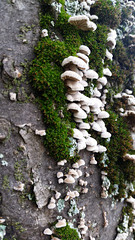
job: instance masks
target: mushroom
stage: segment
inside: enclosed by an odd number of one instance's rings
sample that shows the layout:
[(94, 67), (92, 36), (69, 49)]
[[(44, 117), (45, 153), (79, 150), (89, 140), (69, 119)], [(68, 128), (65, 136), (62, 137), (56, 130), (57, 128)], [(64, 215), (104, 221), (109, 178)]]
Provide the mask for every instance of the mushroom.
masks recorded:
[(109, 52), (107, 48), (106, 50), (106, 57), (110, 60), (112, 61), (113, 57), (112, 53)]
[(61, 194), (60, 192), (56, 191), (55, 198), (58, 199), (60, 198)]
[(92, 137), (88, 137), (86, 140), (86, 145), (92, 146), (96, 146), (97, 145), (97, 141), (93, 138)]
[(77, 139), (83, 139), (83, 135), (80, 131), (79, 129), (74, 128), (73, 131), (73, 137)]
[(78, 144), (77, 149), (78, 147), (78, 152), (86, 148), (86, 145), (85, 138), (78, 140)]
[(88, 194), (88, 188), (83, 188), (82, 193), (86, 194), (87, 192)]
[(77, 66), (73, 64), (69, 64), (67, 67), (69, 68), (67, 69), (75, 72), (81, 76), (82, 78), (83, 76), (83, 72), (80, 70), (79, 70)]
[(98, 152), (101, 153), (108, 151), (107, 150), (107, 148), (101, 145), (97, 145), (98, 149)]
[(98, 132), (101, 132), (102, 131), (100, 126), (97, 122), (93, 121), (95, 122), (91, 123), (92, 129)]
[(82, 171), (78, 169), (77, 172), (79, 177), (83, 176), (82, 175)]
[(61, 219), (63, 220), (59, 220), (57, 224), (54, 226), (57, 228), (65, 227), (66, 225), (66, 219)]
[(9, 95), (11, 101), (17, 101), (16, 94), (17, 93), (10, 92)]
[(99, 76), (98, 75), (94, 70), (88, 69), (90, 70), (86, 70), (84, 73), (86, 77), (86, 78), (93, 79), (98, 79)]
[(79, 161), (77, 162), (79, 166), (80, 168), (80, 166), (84, 166), (85, 165), (85, 161), (83, 159), (79, 159), (81, 160), (77, 160)]
[(89, 136), (89, 132), (88, 134), (87, 130), (84, 130), (80, 129), (80, 130), (83, 135), (83, 137), (88, 138)]
[(98, 91), (97, 87), (95, 87), (93, 93), (93, 97), (100, 97), (101, 95), (100, 91)]
[(96, 152), (98, 152), (98, 146), (97, 145), (95, 146), (87, 146), (87, 151)]
[(111, 133), (107, 132), (102, 132), (101, 135), (102, 138), (110, 138), (111, 137)]
[(133, 161), (134, 164), (135, 162), (135, 154), (133, 155), (129, 154), (125, 154), (123, 157), (124, 160), (128, 160)]
[(57, 178), (59, 178), (63, 177), (63, 172), (58, 172), (57, 174)]
[(61, 78), (64, 82), (66, 80), (77, 81), (81, 81), (82, 79), (82, 78), (78, 73), (68, 70), (66, 71), (62, 74), (61, 73)]
[(77, 163), (75, 163), (71, 166), (74, 168), (79, 168), (79, 164)]
[(56, 201), (52, 196), (50, 202), (48, 205), (48, 209), (54, 209), (56, 206), (55, 202), (56, 204)]
[(90, 15), (90, 20), (98, 20), (98, 16), (96, 15)]
[(100, 119), (109, 118), (109, 116), (110, 116), (108, 112), (104, 111), (100, 111), (99, 115), (98, 113), (98, 118)]
[(36, 135), (45, 136), (46, 135), (46, 131), (44, 130), (37, 130), (36, 128), (35, 133)]
[(68, 176), (64, 179), (64, 183), (71, 184), (75, 183), (75, 179), (70, 175), (66, 175)]
[(48, 30), (47, 29), (43, 29), (41, 35), (41, 37), (45, 37), (48, 36)]
[(66, 82), (66, 86), (67, 86), (73, 91), (84, 91), (84, 87), (83, 86), (80, 82), (76, 82), (68, 80)]
[(53, 232), (50, 230), (52, 229), (46, 228), (43, 233), (45, 235), (52, 235)]
[(74, 103), (69, 103), (71, 104), (68, 104), (67, 110), (70, 110), (74, 112), (79, 111), (80, 108), (78, 104)]
[(69, 18), (68, 22), (73, 25), (77, 27), (82, 30), (86, 31), (91, 30), (95, 31), (97, 27), (95, 23), (91, 22), (87, 16), (85, 15), (76, 15), (78, 16), (73, 16)]
[(78, 112), (77, 112), (72, 115), (76, 118), (82, 119), (86, 119), (87, 118), (87, 114), (84, 112), (86, 111), (84, 111), (80, 108)]
[(73, 56), (68, 56), (70, 57), (65, 58), (62, 63), (62, 67), (65, 67), (67, 65), (72, 64), (76, 65), (79, 69), (83, 70), (87, 69), (88, 66), (87, 65), (85, 61), (77, 57)]
[(82, 44), (79, 48), (79, 52), (85, 54), (86, 55), (90, 55), (91, 51), (90, 50), (87, 46), (83, 45)]
[(72, 175), (73, 177), (77, 177), (78, 179), (78, 174), (76, 170), (74, 169), (69, 169), (68, 175)]
[(103, 74), (107, 76), (111, 76), (110, 77), (112, 76), (111, 70), (110, 72), (109, 68), (104, 68), (103, 70)]
[(97, 164), (97, 160), (96, 162), (94, 155), (92, 155), (90, 160), (90, 164), (95, 165)]
[(132, 204), (132, 208), (135, 209), (135, 197), (134, 199), (131, 195), (126, 201)]
[(104, 87), (107, 83), (107, 78), (106, 77), (102, 77), (97, 80), (97, 81), (103, 85)]
[(67, 164), (67, 160), (65, 159), (63, 160), (58, 162), (57, 165), (60, 166), (64, 166), (65, 164), (66, 162)]
[(64, 182), (63, 178), (59, 178), (58, 181), (59, 185), (60, 184)]
[(86, 64), (89, 63), (89, 59), (85, 54), (81, 53), (77, 53), (77, 56), (83, 60), (83, 62), (84, 60)]
[(90, 129), (90, 124), (88, 123), (83, 122), (79, 124), (79, 129)]

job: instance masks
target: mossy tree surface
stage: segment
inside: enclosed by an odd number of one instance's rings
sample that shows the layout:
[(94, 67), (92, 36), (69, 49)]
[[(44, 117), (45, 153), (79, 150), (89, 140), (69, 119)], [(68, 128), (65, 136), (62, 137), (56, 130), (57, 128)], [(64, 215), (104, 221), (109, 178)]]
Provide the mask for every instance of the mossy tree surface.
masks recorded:
[[(90, 59), (90, 67), (98, 72), (101, 77), (103, 74), (103, 67), (102, 58), (105, 58), (106, 42), (108, 29), (106, 26), (98, 24), (97, 29), (95, 32), (90, 31), (86, 32), (77, 29), (73, 26), (68, 23), (69, 15), (65, 11), (63, 6), (61, 12), (56, 19), (48, 4), (45, 2), (46, 8), (46, 13), (41, 15), (41, 27), (42, 29), (46, 28), (49, 29), (49, 36), (51, 37), (41, 38), (35, 50), (36, 57), (31, 68), (30, 73), (32, 77), (32, 83), (36, 91), (37, 96), (44, 116), (44, 120), (47, 127), (47, 131), (45, 143), (51, 155), (58, 161), (64, 158), (68, 160), (74, 159), (78, 159), (78, 156), (72, 158), (70, 155), (70, 149), (72, 145), (69, 139), (70, 136), (72, 136), (72, 128), (75, 127), (75, 123), (73, 121), (72, 116), (68, 111), (67, 113), (66, 90), (64, 84), (60, 77), (60, 76), (64, 70), (61, 66), (62, 61), (67, 57), (71, 55), (75, 56), (78, 51), (81, 44), (88, 46), (91, 50)], [(57, 35), (58, 32), (60, 36), (59, 40), (52, 37), (52, 33)], [(60, 111), (63, 111), (64, 118), (60, 118)], [(54, 26), (52, 25), (52, 21), (54, 22)], [(88, 79), (89, 84), (92, 83)]]
[(57, 237), (58, 237), (62, 240), (81, 240), (78, 235), (77, 231), (75, 229), (71, 228), (70, 227), (67, 223), (66, 227), (59, 228), (55, 229), (55, 230)]

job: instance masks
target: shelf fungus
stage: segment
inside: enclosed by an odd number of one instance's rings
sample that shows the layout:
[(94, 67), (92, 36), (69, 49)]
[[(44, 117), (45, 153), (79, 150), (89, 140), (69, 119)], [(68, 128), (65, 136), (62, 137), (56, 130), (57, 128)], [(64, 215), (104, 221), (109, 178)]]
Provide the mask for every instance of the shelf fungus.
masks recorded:
[(76, 15), (78, 16), (73, 16), (69, 18), (68, 22), (72, 25), (73, 25), (82, 30), (85, 31), (91, 30), (94, 31), (97, 29), (97, 25), (93, 22), (89, 20), (89, 18), (85, 15)]
[(57, 228), (65, 227), (66, 225), (66, 219), (61, 219), (63, 220), (59, 220), (57, 224), (54, 226)]

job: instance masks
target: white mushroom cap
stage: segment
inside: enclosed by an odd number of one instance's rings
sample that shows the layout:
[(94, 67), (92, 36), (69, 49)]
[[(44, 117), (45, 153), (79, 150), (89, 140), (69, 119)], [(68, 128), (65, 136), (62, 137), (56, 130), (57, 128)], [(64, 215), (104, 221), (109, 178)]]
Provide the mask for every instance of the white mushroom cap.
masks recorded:
[(48, 209), (53, 209), (57, 206), (56, 205), (55, 203), (49, 203), (48, 207), (47, 205)]
[(116, 44), (116, 40), (112, 37), (108, 37), (107, 40), (108, 45), (113, 49), (115, 48)]
[(119, 93), (115, 95), (114, 96), (115, 99), (122, 98), (122, 94), (120, 93)]
[(77, 162), (79, 166), (80, 168), (80, 166), (84, 166), (85, 165), (85, 161), (82, 159), (78, 160)]
[(71, 184), (75, 183), (75, 179), (70, 175), (69, 175), (64, 179), (64, 183)]
[(110, 118), (108, 117), (110, 116), (108, 112), (104, 111), (102, 111), (98, 114), (98, 118), (102, 119), (106, 118)]
[(79, 164), (77, 162), (73, 164), (72, 167), (75, 168), (79, 168)]
[(107, 48), (106, 50), (106, 57), (110, 60), (112, 61), (113, 57), (112, 53), (109, 52)]
[(65, 164), (66, 162), (67, 164), (67, 160), (65, 159), (63, 160), (58, 162), (57, 165), (60, 166), (64, 166)]
[(100, 91), (98, 91), (97, 87), (95, 87), (93, 93), (93, 97), (100, 97), (101, 95)]
[(92, 124), (91, 122), (92, 129), (98, 132), (101, 132), (102, 131), (101, 128), (97, 122), (93, 122)]
[(133, 209), (135, 209), (135, 197), (134, 199), (131, 195), (126, 201), (132, 204)]
[(81, 133), (82, 131), (83, 137), (88, 138), (90, 136), (88, 132), (86, 131), (88, 130), (84, 130), (80, 129)]
[(83, 188), (82, 193), (86, 194), (87, 192), (88, 194), (88, 188)]
[(101, 135), (102, 138), (110, 138), (111, 137), (111, 133), (107, 132), (102, 132)]
[(90, 164), (96, 165), (97, 163), (97, 161), (96, 161), (94, 156), (93, 156), (90, 161)]
[(73, 131), (74, 132), (73, 137), (77, 139), (83, 139), (83, 135), (80, 131), (79, 129), (74, 128)]
[(69, 18), (68, 22), (73, 25), (77, 27), (82, 30), (86, 31), (91, 30), (95, 31), (96, 29), (96, 24), (88, 20), (90, 19), (85, 15), (76, 15), (78, 16), (73, 16)]
[(85, 73), (86, 78), (93, 79), (98, 79), (99, 75), (98, 77), (97, 71), (96, 73), (94, 70), (88, 69), (90, 70), (87, 70), (83, 73)]
[(78, 147), (78, 152), (86, 148), (85, 138), (78, 140), (77, 149)]
[(91, 51), (90, 50), (87, 46), (83, 45), (82, 44), (79, 48), (79, 52), (85, 54), (86, 55), (90, 55)]
[(78, 169), (77, 172), (79, 177), (83, 176), (82, 175), (82, 171)]
[(83, 121), (83, 120), (79, 118), (75, 118), (74, 116), (74, 121), (77, 123), (82, 123)]
[(86, 62), (83, 62), (85, 61), (77, 57), (73, 56), (69, 56), (69, 57), (64, 59), (62, 63), (62, 67), (66, 66), (68, 64), (73, 64), (77, 66), (78, 68), (83, 70), (87, 69), (87, 65)]
[(56, 191), (55, 198), (58, 199), (60, 198), (61, 194), (60, 192)]
[(58, 181), (59, 185), (60, 184), (64, 182), (63, 178), (59, 178)]
[(90, 129), (90, 124), (88, 123), (83, 122), (79, 124), (79, 129)]
[(66, 80), (79, 81), (83, 80), (82, 79), (82, 77), (77, 73), (73, 71), (67, 70), (69, 71), (65, 71), (62, 75), (61, 73), (61, 79), (65, 81)]
[(93, 138), (92, 137), (88, 137), (86, 140), (86, 145), (95, 146), (97, 145), (97, 141)]
[(107, 76), (112, 76), (112, 74), (110, 70), (108, 69), (110, 68), (104, 68), (103, 70), (103, 74)]
[(100, 83), (97, 84), (97, 89), (101, 90), (103, 87), (104, 86)]
[(69, 169), (68, 175), (73, 175), (73, 177), (77, 177), (76, 176), (78, 177), (78, 174), (76, 170), (74, 169)]
[(75, 72), (81, 76), (82, 78), (83, 76), (83, 72), (79, 69), (78, 68), (76, 65), (72, 64), (71, 64), (67, 66), (68, 70), (74, 71)]
[(98, 147), (98, 152), (101, 153), (106, 152), (107, 151), (106, 147), (105, 147), (101, 145), (97, 145)]
[(81, 53), (77, 53), (77, 56), (87, 63), (89, 63), (89, 59), (85, 54)]
[(96, 15), (90, 15), (90, 20), (98, 20), (98, 16)]
[(86, 105), (82, 105), (81, 108), (88, 114), (90, 111), (90, 107)]
[(86, 81), (82, 80), (79, 82), (81, 83), (83, 87), (87, 87), (88, 85), (88, 83)]
[(68, 104), (67, 110), (75, 111), (79, 111), (80, 108), (78, 104), (74, 103), (69, 103), (71, 104)]
[(87, 117), (87, 115), (85, 111), (83, 111), (80, 107), (79, 111), (73, 114), (75, 118), (84, 119), (88, 118)]
[(43, 234), (48, 235), (52, 235), (53, 232), (50, 230), (52, 229), (46, 228), (43, 233)]
[(84, 91), (84, 87), (83, 86), (80, 82), (76, 82), (68, 80), (66, 82), (66, 86), (67, 86), (73, 91)]
[(98, 152), (98, 148), (96, 144), (95, 146), (87, 146), (87, 151), (94, 152)]
[(48, 30), (47, 29), (43, 29), (41, 35), (41, 37), (45, 37), (48, 36)]
[(107, 83), (107, 78), (106, 77), (102, 77), (98, 79), (98, 83), (99, 81), (104, 87)]
[(57, 178), (59, 178), (63, 177), (63, 172), (57, 172)]
[(130, 95), (131, 93), (132, 95), (132, 90), (126, 89), (125, 88), (125, 92)]
[(65, 227), (66, 225), (66, 219), (61, 219), (63, 220), (59, 220), (57, 224), (54, 226), (57, 228)]
[(85, 10), (90, 11), (90, 6), (88, 6), (86, 2), (85, 3), (84, 1), (80, 3), (80, 6), (85, 9)]

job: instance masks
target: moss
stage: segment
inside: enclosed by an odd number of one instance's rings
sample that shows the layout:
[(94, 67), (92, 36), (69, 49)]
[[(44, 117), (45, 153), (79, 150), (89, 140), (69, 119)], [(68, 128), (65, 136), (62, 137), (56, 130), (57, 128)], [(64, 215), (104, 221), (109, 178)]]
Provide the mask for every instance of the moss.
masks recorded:
[(107, 171), (109, 180), (110, 180), (111, 184), (109, 191), (110, 195), (115, 189), (113, 185), (118, 184), (119, 188), (119, 193), (116, 198), (122, 198), (125, 196), (125, 192), (126, 184), (125, 186), (126, 179), (129, 183), (133, 181), (134, 181), (135, 175), (135, 168), (131, 161), (123, 161), (123, 155), (127, 153), (131, 148), (132, 146), (132, 142), (129, 130), (127, 125), (125, 121), (115, 113), (111, 111), (109, 111), (110, 117), (104, 121), (106, 125), (108, 131), (112, 134), (111, 138), (109, 142), (105, 140), (101, 139), (100, 138), (100, 143), (107, 147), (107, 156), (108, 160), (106, 162), (106, 167), (104, 166), (103, 161), (104, 154), (100, 155), (99, 163), (100, 167), (106, 171)]
[(8, 176), (6, 174), (3, 178), (2, 188), (5, 190), (8, 189), (10, 189), (9, 180)]
[(70, 227), (67, 223), (66, 227), (59, 228), (55, 229), (56, 236), (60, 238), (62, 240), (70, 240), (68, 239), (73, 240), (80, 240), (80, 239), (76, 230), (72, 228), (70, 228)]
[[(108, 31), (107, 27), (103, 25), (98, 25), (96, 32), (84, 32), (75, 28), (75, 27), (69, 24), (68, 21), (69, 15), (65, 11), (63, 6), (61, 12), (56, 19), (56, 17), (51, 9), (51, 6), (45, 2), (46, 12), (45, 14), (43, 10), (40, 16), (40, 21), (41, 27), (49, 29), (49, 36), (51, 36), (52, 32), (58, 33), (61, 37), (60, 40), (55, 40), (50, 37), (42, 38), (37, 45), (35, 49), (36, 58), (35, 59), (30, 70), (30, 75), (32, 79), (32, 85), (34, 86), (41, 108), (47, 128), (47, 132), (45, 142), (45, 144), (49, 150), (50, 154), (57, 160), (60, 160), (64, 158), (75, 161), (75, 159), (79, 159), (77, 154), (74, 159), (70, 157), (70, 148), (72, 148), (69, 137), (72, 137), (72, 133), (71, 129), (75, 127), (74, 120), (73, 122), (72, 116), (67, 110), (66, 93), (66, 89), (63, 81), (59, 78), (63, 71), (61, 64), (64, 59), (65, 58), (71, 55), (76, 55), (81, 44), (87, 45), (91, 49), (90, 60), (90, 67), (96, 70), (101, 77), (103, 73), (103, 67), (102, 60), (105, 56), (106, 44), (106, 34)], [(62, 120), (58, 112), (62, 110), (64, 115)], [(54, 26), (53, 28), (52, 21), (54, 21)], [(91, 85), (90, 81), (87, 82)]]
[(121, 12), (120, 10), (118, 0), (115, 7), (114, 8), (113, 4), (111, 0), (105, 0), (107, 1), (101, 0), (100, 1), (96, 1), (96, 3), (92, 6), (91, 10), (91, 14), (96, 14), (98, 16), (100, 23), (100, 24), (104, 24), (110, 27), (111, 28), (117, 28), (119, 26), (121, 19)]

